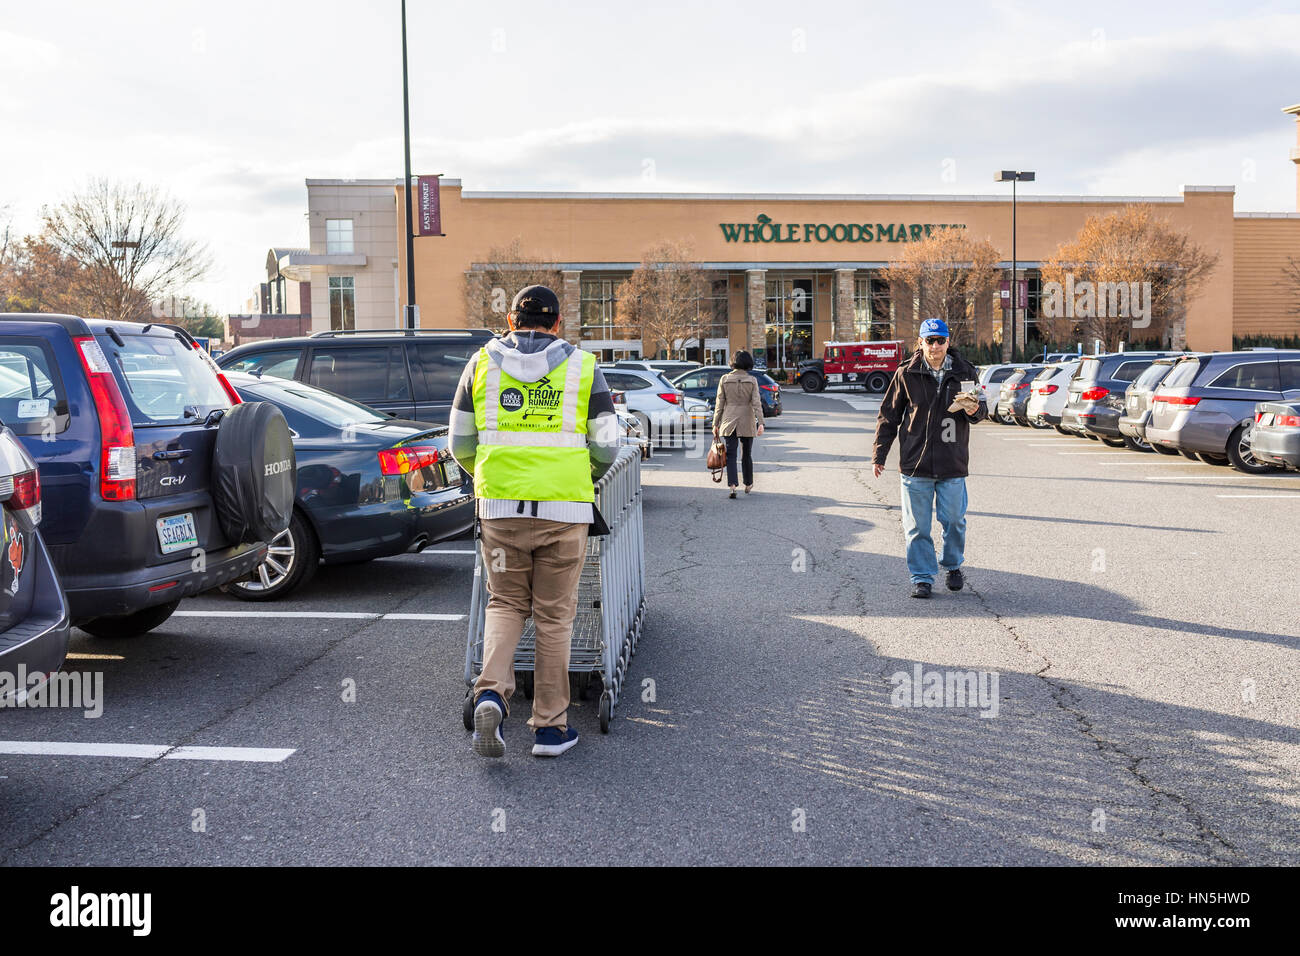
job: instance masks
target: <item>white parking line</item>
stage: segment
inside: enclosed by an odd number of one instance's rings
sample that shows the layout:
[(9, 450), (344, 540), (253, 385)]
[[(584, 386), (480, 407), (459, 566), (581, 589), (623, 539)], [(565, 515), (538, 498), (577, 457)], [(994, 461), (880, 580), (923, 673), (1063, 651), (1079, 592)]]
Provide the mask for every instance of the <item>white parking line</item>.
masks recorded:
[(46, 741), (0, 741), (0, 754), (9, 755), (89, 756), (94, 757), (121, 757), (143, 759), (175, 759), (238, 762), (283, 762), (297, 750), (290, 748), (212, 747), (93, 743)]
[(260, 611), (175, 611), (173, 616), (228, 618), (318, 619), (377, 620), (461, 621), (467, 618), (467, 614), (415, 614), (364, 612), (328, 612), (322, 611), (310, 612)]
[(1300, 498), (1300, 494), (1269, 494), (1247, 495), (1240, 495), (1218, 494), (1216, 498)]
[(1268, 480), (1295, 480), (1300, 479), (1300, 475), (1295, 476), (1287, 475), (1260, 475), (1256, 476), (1231, 474), (1212, 476), (1202, 475), (1176, 476), (1146, 476), (1146, 480), (1158, 481), (1179, 480), (1197, 480), (1209, 483), (1215, 483), (1226, 480), (1241, 480), (1245, 481)]
[(1109, 452), (1057, 452), (1061, 455), (1072, 456), (1126, 456), (1130, 453), (1120, 450), (1116, 450)]

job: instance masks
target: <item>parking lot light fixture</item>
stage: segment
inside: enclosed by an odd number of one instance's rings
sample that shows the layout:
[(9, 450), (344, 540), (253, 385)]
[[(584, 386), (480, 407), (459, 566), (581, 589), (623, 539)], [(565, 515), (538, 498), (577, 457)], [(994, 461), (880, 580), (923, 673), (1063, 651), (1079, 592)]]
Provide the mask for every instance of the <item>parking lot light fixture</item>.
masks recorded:
[(1036, 177), (1035, 171), (1000, 170), (995, 175), (995, 182), (1011, 181), (1013, 186), (1012, 221), (1012, 240), (1013, 262), (1010, 286), (1011, 309), (1010, 332), (1010, 349), (1004, 347), (1005, 361), (1013, 361), (1014, 357), (1018, 287), (1016, 275), (1018, 266), (1016, 244), (1016, 183), (1020, 181), (1034, 181)]

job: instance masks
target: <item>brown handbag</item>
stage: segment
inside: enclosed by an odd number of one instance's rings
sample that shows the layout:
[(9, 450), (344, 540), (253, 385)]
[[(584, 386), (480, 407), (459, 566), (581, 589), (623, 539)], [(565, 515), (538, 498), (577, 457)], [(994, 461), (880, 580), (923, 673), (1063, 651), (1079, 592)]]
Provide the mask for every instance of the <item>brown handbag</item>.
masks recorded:
[(712, 480), (716, 483), (722, 482), (722, 475), (727, 463), (727, 447), (725, 441), (716, 436), (706, 456), (706, 466), (712, 473)]

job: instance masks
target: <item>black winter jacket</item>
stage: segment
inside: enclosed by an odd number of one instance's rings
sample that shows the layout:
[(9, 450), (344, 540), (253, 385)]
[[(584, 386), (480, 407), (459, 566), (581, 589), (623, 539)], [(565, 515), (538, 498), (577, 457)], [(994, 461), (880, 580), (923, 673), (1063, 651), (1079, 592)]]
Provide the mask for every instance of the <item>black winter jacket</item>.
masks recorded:
[(938, 385), (920, 350), (898, 368), (884, 396), (877, 421), (872, 464), (884, 464), (896, 436), (900, 436), (900, 472), (909, 477), (942, 478), (967, 477), (969, 426), (986, 418), (987, 412), (982, 401), (975, 415), (946, 411), (959, 392), (961, 380), (978, 381), (978, 372), (974, 366), (951, 349), (952, 366)]

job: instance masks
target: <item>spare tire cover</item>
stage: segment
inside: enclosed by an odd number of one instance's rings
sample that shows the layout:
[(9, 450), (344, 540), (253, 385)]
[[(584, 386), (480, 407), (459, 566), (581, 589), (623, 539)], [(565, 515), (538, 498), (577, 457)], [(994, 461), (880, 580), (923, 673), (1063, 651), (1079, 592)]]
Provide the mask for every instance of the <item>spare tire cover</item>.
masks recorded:
[(288, 527), (291, 518), (296, 486), (296, 459), (289, 429), (283, 413), (269, 402), (248, 402), (233, 406), (220, 421), (214, 454), (212, 487), (215, 511), (221, 528), (232, 543), (268, 542)]

